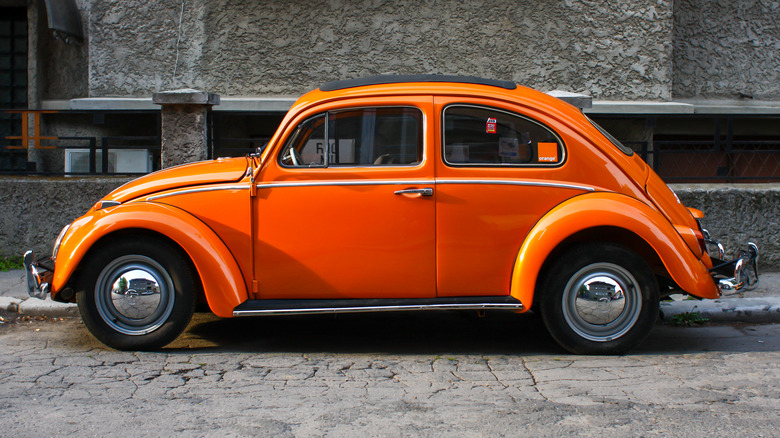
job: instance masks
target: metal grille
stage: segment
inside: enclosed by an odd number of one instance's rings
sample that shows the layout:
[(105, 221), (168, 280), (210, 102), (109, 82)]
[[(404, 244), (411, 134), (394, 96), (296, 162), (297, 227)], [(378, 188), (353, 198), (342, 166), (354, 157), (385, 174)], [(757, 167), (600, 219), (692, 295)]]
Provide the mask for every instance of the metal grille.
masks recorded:
[[(161, 139), (156, 133), (160, 133), (160, 113), (156, 111), (128, 111), (96, 112), (44, 110), (17, 110), (0, 108), (0, 115), (12, 114), (22, 116), (15, 122), (22, 126), (14, 129), (23, 135), (9, 136), (2, 138), (5, 144), (0, 146), (0, 153), (22, 153), (23, 168), (0, 167), (0, 175), (6, 174), (67, 175), (118, 174), (126, 175), (141, 174), (160, 169)], [(55, 125), (58, 120), (78, 121), (71, 126), (80, 126), (83, 131), (91, 131), (99, 135), (93, 136), (56, 136), (46, 131), (45, 127)], [(52, 169), (44, 171), (26, 168), (27, 151), (31, 147), (47, 153), (49, 159), (55, 162)], [(58, 154), (62, 161), (56, 164)], [(124, 133), (131, 135), (114, 135)]]
[[(623, 144), (632, 148), (667, 182), (747, 183), (770, 182), (780, 182), (780, 115), (774, 114), (756, 115), (688, 116), (664, 116), (662, 128), (656, 129), (652, 142), (642, 141), (627, 141), (620, 139)], [(644, 125), (655, 128), (661, 118), (647, 116)]]
[(654, 149), (654, 169), (668, 182), (676, 181), (741, 182), (780, 181), (780, 140), (743, 140), (739, 141), (656, 141)]

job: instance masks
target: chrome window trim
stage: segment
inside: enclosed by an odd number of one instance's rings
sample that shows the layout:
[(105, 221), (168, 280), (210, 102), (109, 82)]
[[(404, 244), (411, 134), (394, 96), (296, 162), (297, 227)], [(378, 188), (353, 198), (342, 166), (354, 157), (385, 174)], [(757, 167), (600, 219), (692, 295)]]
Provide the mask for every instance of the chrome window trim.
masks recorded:
[[(568, 158), (568, 156), (566, 144), (558, 133), (547, 125), (529, 117), (521, 114), (499, 108), (482, 105), (461, 103), (453, 103), (443, 107), (441, 115), (441, 147), (440, 152), (442, 156), (442, 162), (449, 167), (476, 167), (499, 168), (558, 168), (564, 165)], [(545, 129), (550, 132), (557, 138), (562, 150), (562, 158), (556, 163), (538, 163), (534, 164), (518, 163), (508, 163), (504, 164), (498, 163), (452, 163), (447, 161), (445, 152), (446, 142), (446, 111), (454, 107), (463, 107), (480, 109), (499, 112), (515, 117), (526, 120)]]
[[(326, 139), (328, 138), (330, 121), (329, 114), (336, 113), (360, 110), (375, 109), (388, 109), (397, 108), (418, 110), (422, 115), (422, 154), (420, 162), (408, 164), (386, 165), (375, 165), (371, 164), (359, 165), (328, 165), (328, 157), (326, 152), (325, 165), (299, 166), (291, 166), (283, 164), (281, 160), (288, 141), (290, 137), (285, 138), (282, 146), (277, 155), (276, 161), (279, 167), (288, 170), (334, 169), (364, 169), (419, 168), (423, 167), (427, 161), (427, 147), (428, 119), (426, 111), (418, 106), (412, 105), (393, 105), (383, 106), (379, 106), (363, 106), (343, 108), (321, 112), (307, 118), (295, 125), (296, 130), (302, 124), (316, 117), (325, 115), (325, 131), (324, 135)], [(328, 148), (330, 147), (329, 142), (326, 141)]]
[(228, 190), (248, 190), (250, 186), (246, 185), (233, 185), (229, 186), (205, 187), (181, 190), (173, 192), (150, 196), (145, 200), (149, 201), (153, 201), (164, 198), (179, 195), (206, 192)]

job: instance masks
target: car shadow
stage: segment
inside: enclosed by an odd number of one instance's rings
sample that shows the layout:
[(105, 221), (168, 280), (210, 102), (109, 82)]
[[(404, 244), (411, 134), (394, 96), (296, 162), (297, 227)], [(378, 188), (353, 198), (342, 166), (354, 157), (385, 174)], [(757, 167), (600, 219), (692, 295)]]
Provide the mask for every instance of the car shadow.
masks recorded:
[[(439, 355), (443, 354), (540, 355), (569, 355), (549, 335), (539, 317), (532, 314), (520, 315), (504, 311), (487, 312), (486, 317), (478, 317), (476, 312), (439, 311), (435, 312), (400, 312), (324, 315), (275, 316), (222, 319), (209, 314), (197, 314), (186, 332), (164, 350), (168, 352), (277, 352), (353, 354), (410, 354)], [(708, 352), (737, 352), (780, 351), (780, 325), (706, 325), (699, 327), (679, 327), (657, 324), (642, 344), (627, 354), (631, 355), (686, 354)]]
[(439, 311), (435, 312), (398, 312), (326, 315), (275, 316), (222, 319), (211, 316), (197, 316), (186, 332), (165, 351), (181, 349), (190, 352), (194, 349), (206, 349), (214, 351), (332, 353), (439, 354), (513, 354), (533, 352), (548, 354), (564, 353), (549, 335), (538, 317), (498, 311), (490, 312), (484, 317), (479, 317), (476, 312)]

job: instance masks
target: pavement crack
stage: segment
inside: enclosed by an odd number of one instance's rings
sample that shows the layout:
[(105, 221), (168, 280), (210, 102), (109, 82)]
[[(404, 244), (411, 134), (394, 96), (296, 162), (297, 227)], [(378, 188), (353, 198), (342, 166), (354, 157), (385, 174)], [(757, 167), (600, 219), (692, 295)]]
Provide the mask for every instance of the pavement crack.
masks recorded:
[(59, 367), (54, 368), (47, 372), (36, 377), (33, 381), (36, 384), (38, 384), (39, 379), (46, 377), (64, 368), (63, 366), (59, 366)]
[(487, 367), (489, 371), (496, 381), (498, 383), (502, 385), (505, 389), (509, 387), (509, 386), (502, 381), (498, 376), (495, 371), (488, 358), (484, 357), (483, 358)]
[(524, 368), (529, 374), (532, 380), (532, 386), (537, 393), (545, 400), (552, 403), (552, 402), (541, 390), (538, 385), (538, 381), (536, 377), (532, 371), (528, 366), (524, 357), (520, 357), (521, 363)]

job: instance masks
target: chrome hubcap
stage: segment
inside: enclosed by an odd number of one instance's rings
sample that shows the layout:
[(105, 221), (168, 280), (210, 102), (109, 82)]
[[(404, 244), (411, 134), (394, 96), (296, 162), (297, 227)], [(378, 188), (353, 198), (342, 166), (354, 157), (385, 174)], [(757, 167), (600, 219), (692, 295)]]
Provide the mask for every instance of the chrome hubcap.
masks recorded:
[(171, 278), (162, 266), (151, 258), (140, 255), (127, 255), (116, 259), (107, 265), (98, 276), (95, 292), (97, 309), (102, 319), (114, 330), (127, 335), (141, 335), (149, 333), (160, 327), (170, 315), (174, 304), (174, 290)]
[(596, 263), (583, 268), (574, 275), (567, 284), (562, 301), (563, 314), (569, 326), (580, 336), (591, 341), (606, 342), (622, 336), (632, 328), (640, 315), (642, 302), (641, 293), (636, 280), (630, 272), (618, 265), (610, 263)]

